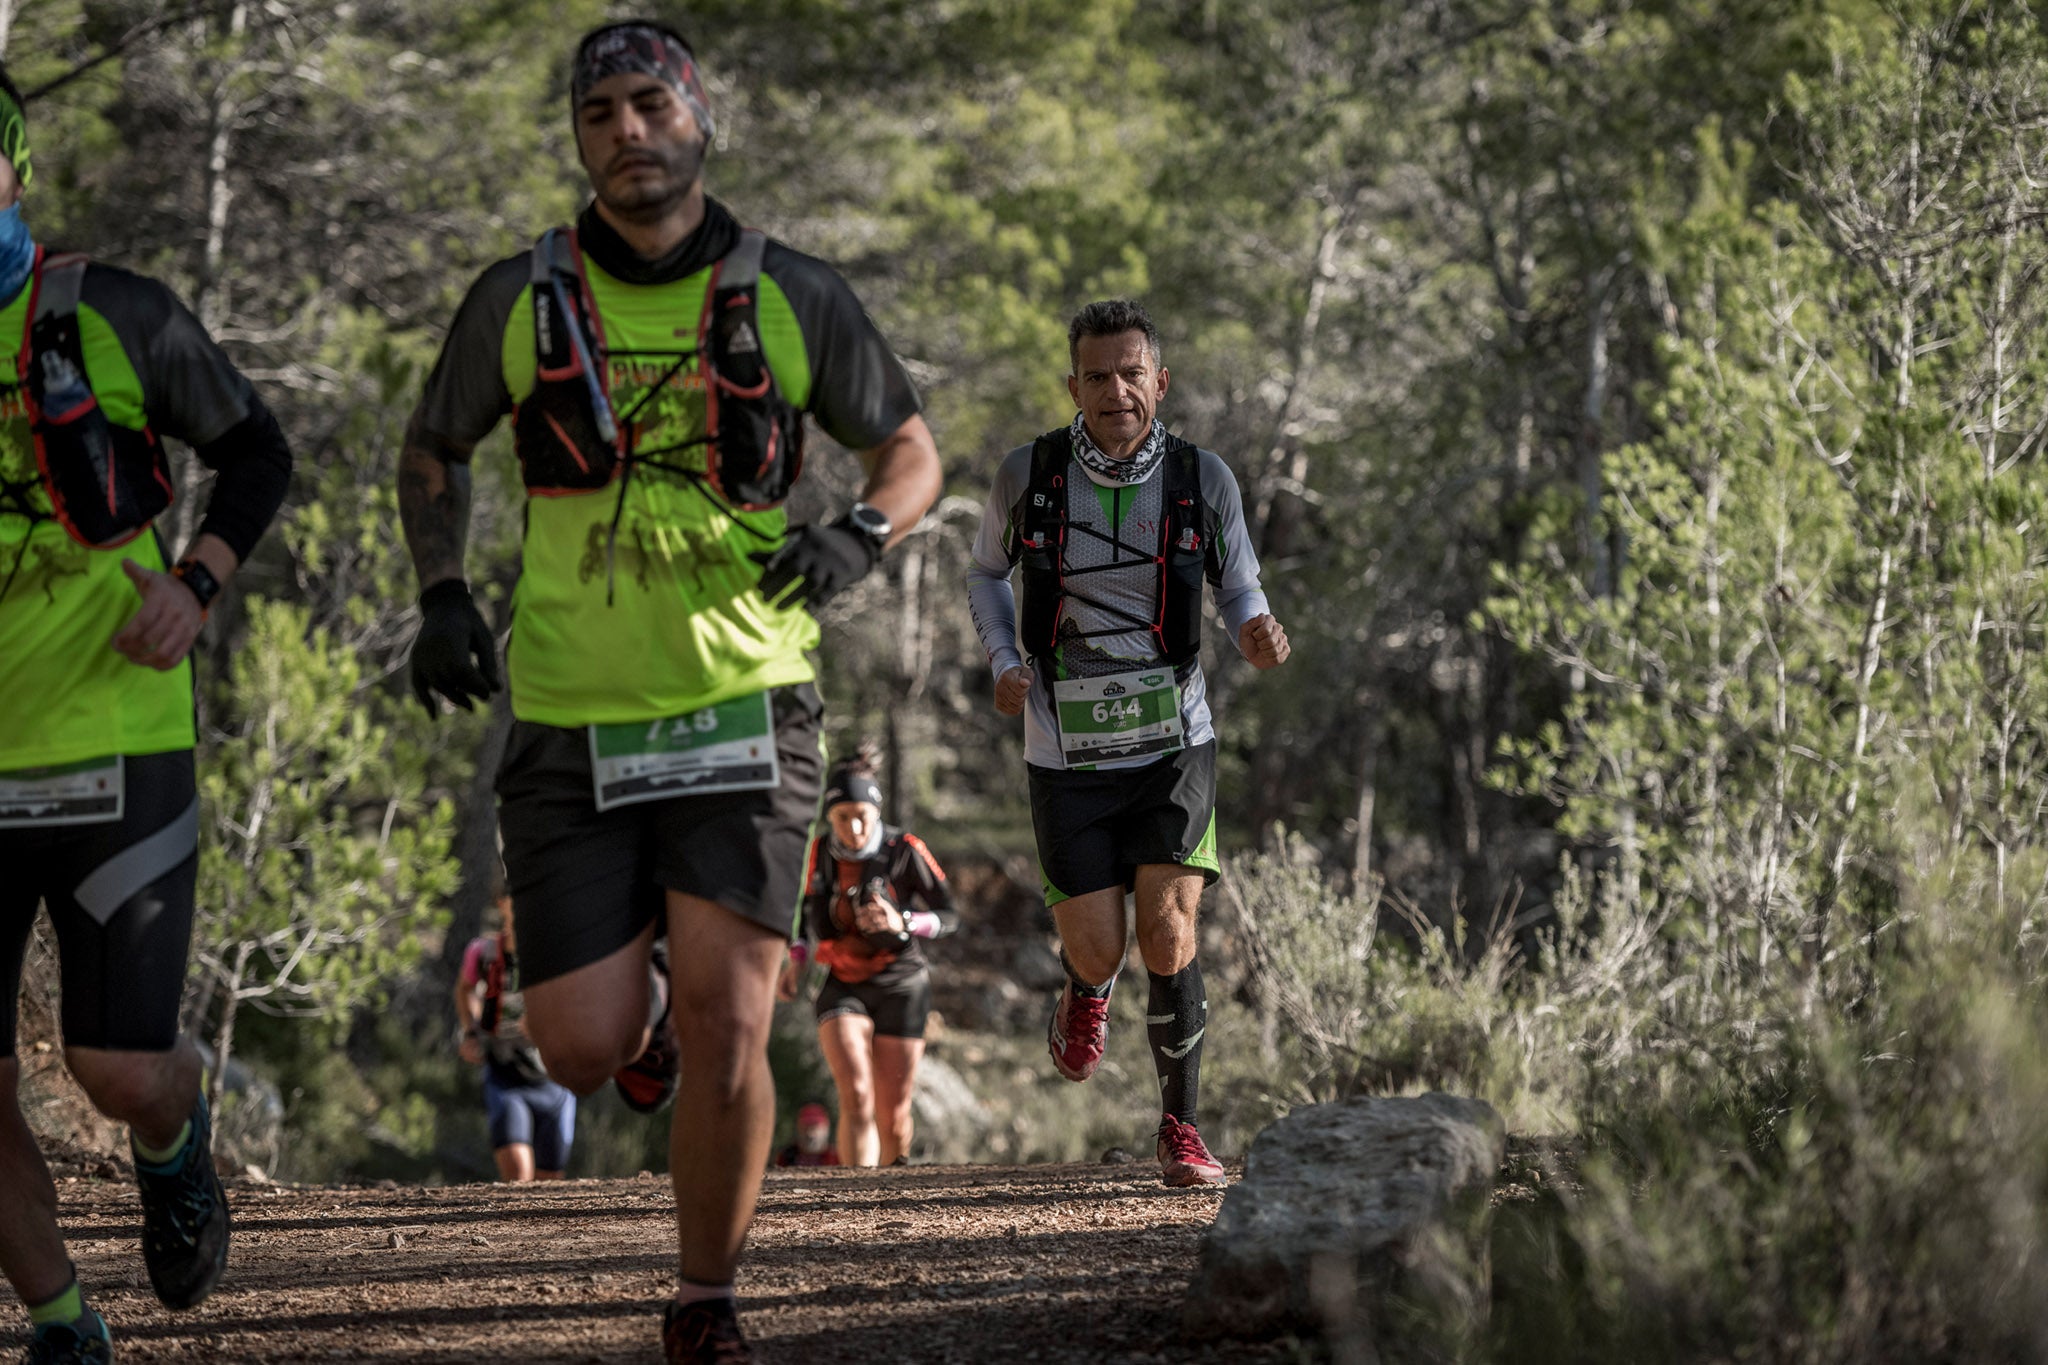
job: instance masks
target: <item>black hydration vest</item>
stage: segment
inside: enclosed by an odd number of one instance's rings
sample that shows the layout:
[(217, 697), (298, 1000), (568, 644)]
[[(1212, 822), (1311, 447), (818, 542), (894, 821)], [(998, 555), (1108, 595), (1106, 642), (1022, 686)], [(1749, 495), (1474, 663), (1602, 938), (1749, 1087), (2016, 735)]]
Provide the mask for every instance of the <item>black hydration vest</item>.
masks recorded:
[(59, 522), (76, 542), (97, 549), (115, 548), (140, 535), (173, 500), (174, 488), (162, 445), (147, 424), (140, 432), (112, 423), (100, 407), (88, 380), (78, 309), (87, 258), (76, 254), (46, 256), (39, 247), (32, 277), (27, 335), (18, 360), (41, 482)]
[(1087, 597), (1071, 580), (1092, 572), (1133, 570), (1131, 561), (1075, 571), (1066, 567), (1065, 547), (1070, 530), (1100, 535), (1088, 527), (1069, 527), (1067, 478), (1074, 466), (1070, 430), (1063, 428), (1041, 435), (1034, 444), (1021, 521), (1021, 646), (1032, 659), (1051, 658), (1060, 638), (1060, 623), (1067, 598), (1076, 597), (1129, 623), (1074, 635), (1076, 639), (1149, 630), (1163, 659), (1177, 668), (1198, 657), (1201, 639), (1203, 579), (1208, 568), (1220, 575), (1218, 536), (1220, 520), (1203, 498), (1200, 481), (1199, 448), (1170, 434), (1162, 457), (1163, 505), (1156, 559), (1160, 583), (1153, 620), (1144, 620)]
[(802, 413), (784, 398), (769, 367), (758, 325), (757, 293), (766, 237), (754, 229), (743, 230), (736, 247), (711, 268), (697, 334), (697, 356), (705, 392), (705, 436), (698, 443), (708, 447), (704, 474), (664, 463), (631, 447), (631, 412), (622, 417), (613, 409), (601, 360), (605, 348), (602, 322), (585, 278), (575, 230), (550, 229), (532, 249), (531, 287), (537, 364), (534, 390), (514, 409), (514, 443), (529, 494), (548, 496), (583, 492), (607, 486), (631, 463), (646, 462), (698, 479), (728, 503), (748, 512), (770, 508), (784, 500), (802, 468)]

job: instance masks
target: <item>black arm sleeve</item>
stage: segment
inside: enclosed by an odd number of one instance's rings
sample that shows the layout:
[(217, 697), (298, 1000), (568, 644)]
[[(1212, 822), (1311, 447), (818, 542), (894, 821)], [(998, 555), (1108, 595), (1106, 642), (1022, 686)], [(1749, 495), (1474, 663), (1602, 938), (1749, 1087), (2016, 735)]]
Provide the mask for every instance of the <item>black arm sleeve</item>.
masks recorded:
[(217, 535), (234, 553), (238, 562), (245, 561), (276, 515), (288, 490), (293, 461), (288, 444), (272, 412), (253, 393), (248, 399), (248, 415), (216, 439), (194, 449), (201, 461), (218, 472), (199, 533)]
[(807, 408), (828, 436), (858, 452), (878, 446), (921, 409), (921, 402), (910, 377), (847, 283), (830, 266), (778, 243), (771, 243), (763, 266), (788, 299), (802, 331), (812, 374)]

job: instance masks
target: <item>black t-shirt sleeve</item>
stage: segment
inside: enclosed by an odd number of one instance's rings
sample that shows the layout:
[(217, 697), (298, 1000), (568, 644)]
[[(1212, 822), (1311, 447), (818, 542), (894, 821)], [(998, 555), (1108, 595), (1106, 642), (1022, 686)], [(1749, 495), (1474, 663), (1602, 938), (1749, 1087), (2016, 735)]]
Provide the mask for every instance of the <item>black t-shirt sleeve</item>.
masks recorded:
[(184, 304), (161, 282), (96, 262), (88, 265), (81, 289), (81, 303), (106, 318), (142, 385), (144, 409), (153, 430), (199, 448), (212, 443), (249, 417), (254, 400), (252, 387)]
[(415, 420), (425, 430), (467, 450), (481, 440), (512, 407), (512, 398), (504, 383), (502, 360), (504, 333), (518, 296), (530, 278), (530, 255), (523, 253), (494, 264), (477, 280), (459, 308), (421, 399)]
[(829, 265), (777, 243), (770, 243), (763, 267), (789, 300), (803, 334), (812, 375), (808, 409), (828, 436), (853, 450), (865, 450), (878, 445), (921, 409), (921, 401), (907, 372), (845, 281)]

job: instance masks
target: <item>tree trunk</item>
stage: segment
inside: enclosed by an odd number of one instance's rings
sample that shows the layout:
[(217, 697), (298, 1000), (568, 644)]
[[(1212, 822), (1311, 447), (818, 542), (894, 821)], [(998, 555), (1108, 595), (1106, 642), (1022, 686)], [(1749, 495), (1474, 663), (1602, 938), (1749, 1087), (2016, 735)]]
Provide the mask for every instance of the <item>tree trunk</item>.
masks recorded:
[(1385, 726), (1383, 711), (1379, 706), (1369, 703), (1361, 708), (1363, 719), (1358, 745), (1358, 789), (1354, 817), (1356, 827), (1350, 852), (1349, 867), (1350, 884), (1354, 894), (1362, 893), (1372, 874), (1372, 841), (1377, 789), (1376, 774), (1378, 760), (1384, 739)]
[[(229, 311), (221, 286), (226, 236), (234, 197), (230, 177), (236, 117), (233, 102), (235, 67), (232, 57), (217, 73), (210, 107), (206, 188), (207, 212), (203, 251), (191, 308), (209, 334), (217, 337)], [(178, 462), (172, 554), (182, 554), (196, 533), (199, 517), (199, 488), (205, 473), (197, 460), (189, 457)], [(229, 40), (240, 39), (247, 26), (247, 3), (235, 3), (228, 18)]]
[(219, 1115), (225, 1087), (225, 1077), (230, 1057), (242, 983), (246, 978), (246, 966), (252, 951), (252, 945), (245, 941), (237, 947), (232, 980), (227, 983), (222, 995), (221, 1014), (212, 1039), (214, 1058), (207, 1088), (207, 1099), (210, 1112)]
[(1587, 568), (1589, 592), (1597, 599), (1611, 599), (1615, 592), (1614, 565), (1609, 543), (1601, 528), (1604, 487), (1604, 409), (1611, 382), (1608, 336), (1615, 273), (1610, 266), (1588, 282), (1593, 304), (1587, 346), (1587, 381), (1582, 400), (1579, 463), (1579, 481), (1583, 498), (1582, 553)]
[[(216, 70), (213, 98), (209, 107), (209, 132), (206, 183), (206, 228), (200, 271), (193, 298), (193, 310), (209, 332), (217, 332), (228, 311), (220, 290), (227, 232), (234, 196), (230, 175), (236, 121), (234, 82), (239, 70), (238, 53)], [(232, 46), (247, 32), (248, 4), (236, 2), (228, 17), (226, 36)]]
[(1306, 461), (1299, 449), (1296, 430), (1309, 381), (1315, 369), (1321, 322), (1330, 285), (1336, 274), (1338, 248), (1350, 225), (1355, 201), (1348, 201), (1328, 212), (1310, 271), (1306, 303), (1296, 333), (1285, 392), (1275, 415), (1274, 432), (1258, 481), (1249, 529), (1261, 560), (1277, 558), (1285, 554), (1301, 515), (1302, 499), (1287, 492), (1301, 487)]

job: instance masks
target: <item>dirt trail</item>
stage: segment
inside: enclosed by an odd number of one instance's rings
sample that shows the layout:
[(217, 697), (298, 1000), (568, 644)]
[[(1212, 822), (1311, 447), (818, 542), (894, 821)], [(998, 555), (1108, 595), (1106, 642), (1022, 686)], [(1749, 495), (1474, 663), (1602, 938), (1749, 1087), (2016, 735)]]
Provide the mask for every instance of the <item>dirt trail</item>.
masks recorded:
[[(228, 1280), (204, 1307), (174, 1315), (156, 1305), (139, 1260), (139, 1210), (128, 1182), (74, 1176), (59, 1182), (62, 1220), (84, 1283), (115, 1329), (119, 1361), (658, 1361), (656, 1313), (673, 1275), (672, 1204), (665, 1177), (516, 1187), (481, 1185), (413, 1189), (293, 1188), (241, 1183), (230, 1189), (238, 1233)], [(1149, 1162), (1117, 1166), (919, 1167), (876, 1172), (778, 1171), (768, 1178), (740, 1286), (746, 1323), (765, 1363), (1275, 1361), (1297, 1358), (1287, 1345), (1197, 1347), (1174, 1338), (1179, 1304), (1222, 1194), (1162, 1189)], [(0, 1334), (0, 1358), (12, 1358), (23, 1338)], [(0, 1311), (11, 1332), (19, 1309)]]

